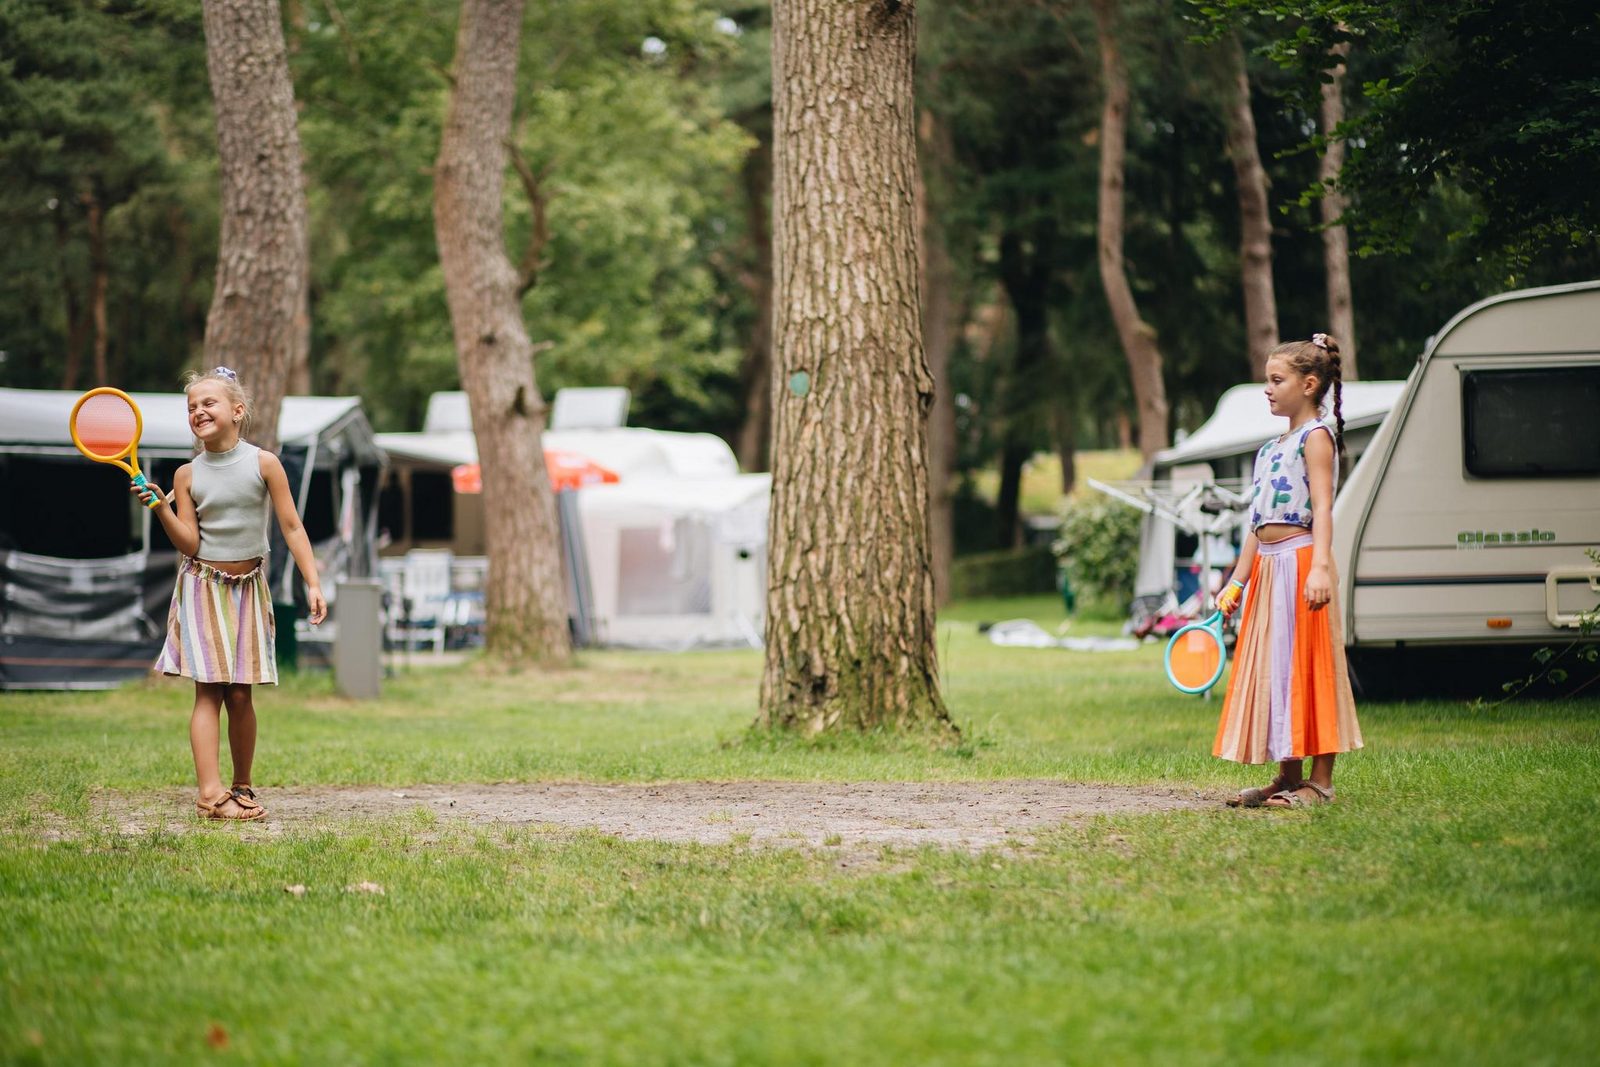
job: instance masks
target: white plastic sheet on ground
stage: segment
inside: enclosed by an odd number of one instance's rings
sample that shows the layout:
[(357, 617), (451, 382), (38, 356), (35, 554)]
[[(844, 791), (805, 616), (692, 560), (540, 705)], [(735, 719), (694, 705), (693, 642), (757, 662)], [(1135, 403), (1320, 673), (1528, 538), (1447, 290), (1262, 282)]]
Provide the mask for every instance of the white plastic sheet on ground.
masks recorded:
[(1127, 637), (1055, 637), (1030, 619), (1015, 619), (996, 623), (988, 631), (989, 640), (996, 645), (1012, 647), (1055, 648), (1086, 652), (1106, 652), (1129, 651), (1139, 648), (1140, 641)]

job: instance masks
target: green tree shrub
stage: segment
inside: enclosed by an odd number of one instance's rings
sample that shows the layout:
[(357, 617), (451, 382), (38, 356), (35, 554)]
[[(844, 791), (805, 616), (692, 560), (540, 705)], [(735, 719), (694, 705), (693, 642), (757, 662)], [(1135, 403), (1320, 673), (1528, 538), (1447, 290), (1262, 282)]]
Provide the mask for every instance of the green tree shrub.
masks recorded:
[(1070, 499), (1063, 512), (1062, 523), (1052, 550), (1079, 598), (1124, 603), (1131, 599), (1137, 567), (1141, 515), (1137, 510), (1099, 497), (1086, 499)]
[(1050, 592), (1053, 588), (1055, 564), (1049, 547), (1040, 545), (1015, 549), (980, 553), (959, 557), (953, 561), (951, 571), (951, 594), (954, 599), (1019, 596)]

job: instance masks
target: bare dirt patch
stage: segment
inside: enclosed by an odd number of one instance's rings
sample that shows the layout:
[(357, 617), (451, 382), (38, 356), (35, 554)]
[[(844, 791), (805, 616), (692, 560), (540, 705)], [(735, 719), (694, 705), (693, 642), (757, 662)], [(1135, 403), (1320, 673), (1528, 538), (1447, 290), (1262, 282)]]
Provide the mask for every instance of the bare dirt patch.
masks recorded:
[[(1217, 801), (1193, 790), (1166, 787), (1097, 785), (1047, 780), (1001, 780), (977, 782), (799, 782), (777, 781), (685, 782), (616, 785), (579, 783), (421, 785), (402, 788), (368, 786), (271, 788), (260, 794), (269, 818), (254, 826), (271, 833), (330, 827), (344, 819), (415, 817), (419, 809), (446, 821), (483, 825), (525, 825), (564, 831), (592, 830), (626, 839), (717, 844), (797, 845), (854, 847), (884, 845), (977, 849), (1010, 843), (1028, 844), (1039, 831), (1097, 815), (1159, 813), (1208, 807)], [(152, 794), (102, 794), (94, 806), (127, 833), (197, 826), (189, 791)]]

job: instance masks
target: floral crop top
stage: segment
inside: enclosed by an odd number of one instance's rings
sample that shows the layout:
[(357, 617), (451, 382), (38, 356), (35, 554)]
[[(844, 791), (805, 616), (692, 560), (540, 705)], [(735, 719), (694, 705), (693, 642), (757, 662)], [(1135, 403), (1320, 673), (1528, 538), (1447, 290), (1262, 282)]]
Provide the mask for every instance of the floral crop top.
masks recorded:
[[(1333, 430), (1322, 420), (1311, 420), (1299, 429), (1267, 442), (1257, 453), (1254, 466), (1250, 524), (1251, 532), (1265, 524), (1280, 523), (1309, 528), (1312, 524), (1312, 506), (1309, 479), (1305, 456), (1307, 438), (1313, 432), (1321, 428), (1332, 436)], [(1334, 483), (1338, 482), (1338, 455), (1334, 454)]]

